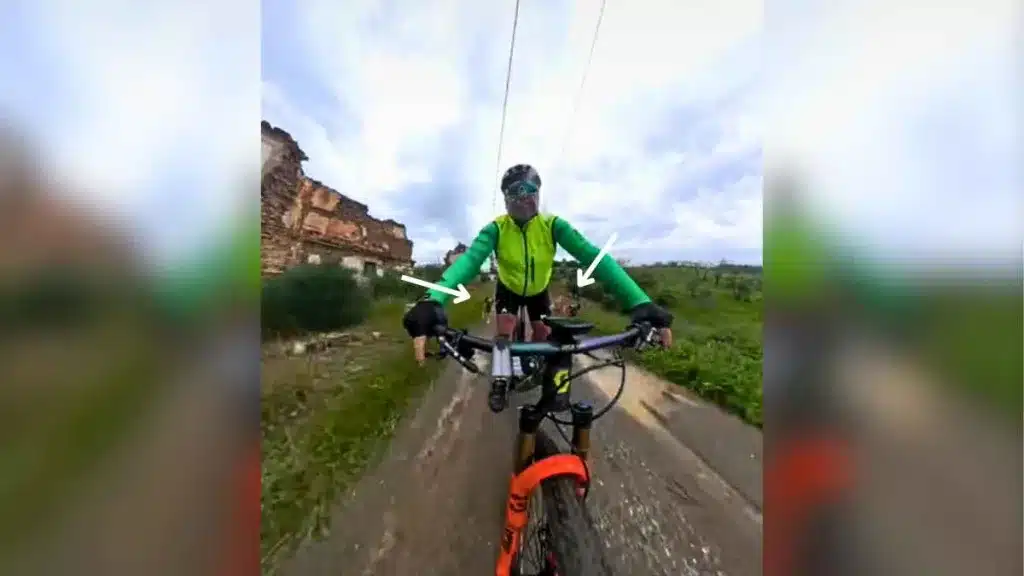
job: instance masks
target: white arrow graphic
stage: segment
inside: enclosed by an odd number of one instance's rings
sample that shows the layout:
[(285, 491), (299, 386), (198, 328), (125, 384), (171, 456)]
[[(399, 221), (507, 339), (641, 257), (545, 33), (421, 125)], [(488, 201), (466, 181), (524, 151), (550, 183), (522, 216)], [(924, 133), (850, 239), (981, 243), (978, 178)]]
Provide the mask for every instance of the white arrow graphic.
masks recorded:
[(459, 284), (457, 290), (449, 288), (423, 280), (405, 275), (401, 275), (402, 281), (445, 293), (456, 297), (453, 301), (456, 305), (470, 299), (471, 295), (463, 284)]
[(577, 283), (580, 288), (584, 287), (594, 283), (595, 281), (591, 276), (603, 257), (606, 256), (617, 238), (616, 234), (612, 233), (604, 246), (600, 251), (597, 256), (587, 268), (585, 272), (577, 268)]

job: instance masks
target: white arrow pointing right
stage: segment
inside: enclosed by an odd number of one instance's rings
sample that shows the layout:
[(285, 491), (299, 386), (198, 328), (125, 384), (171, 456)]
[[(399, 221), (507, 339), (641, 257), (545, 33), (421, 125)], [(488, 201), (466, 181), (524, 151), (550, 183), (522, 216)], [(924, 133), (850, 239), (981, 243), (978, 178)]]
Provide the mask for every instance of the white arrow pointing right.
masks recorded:
[(469, 300), (472, 296), (463, 284), (458, 284), (458, 290), (456, 290), (426, 281), (405, 275), (401, 275), (401, 280), (410, 283), (433, 290), (439, 291), (455, 297), (453, 303), (458, 304)]

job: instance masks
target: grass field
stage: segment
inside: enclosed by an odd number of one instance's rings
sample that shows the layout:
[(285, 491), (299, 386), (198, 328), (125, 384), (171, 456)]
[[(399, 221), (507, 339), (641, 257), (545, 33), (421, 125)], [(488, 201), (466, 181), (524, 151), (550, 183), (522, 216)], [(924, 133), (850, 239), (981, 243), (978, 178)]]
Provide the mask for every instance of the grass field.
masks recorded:
[[(631, 276), (658, 302), (673, 312), (676, 318), (674, 329), (675, 342), (670, 350), (653, 350), (632, 357), (633, 361), (669, 381), (683, 386), (759, 428), (762, 424), (762, 344), (763, 302), (760, 291), (760, 277), (757, 269), (728, 268), (723, 270), (711, 270), (682, 266), (652, 266), (629, 269)], [(582, 316), (595, 324), (600, 333), (621, 331), (629, 319), (617, 312), (617, 307), (596, 284), (585, 289)]]
[[(262, 444), (261, 553), (264, 574), (273, 573), (279, 561), (305, 539), (324, 535), (329, 527), (330, 512), (340, 496), (385, 447), (406, 407), (436, 378), (443, 364), (429, 361), (423, 369), (413, 360), (410, 340), (400, 325), (404, 307), (402, 300), (385, 300), (376, 302), (367, 322), (344, 331), (350, 336), (343, 345), (310, 355), (287, 356), (277, 351), (279, 343), (267, 343), (262, 361), (261, 420)], [(476, 297), (463, 305), (451, 305), (446, 309), (453, 325), (470, 326), (480, 321), (481, 299)]]

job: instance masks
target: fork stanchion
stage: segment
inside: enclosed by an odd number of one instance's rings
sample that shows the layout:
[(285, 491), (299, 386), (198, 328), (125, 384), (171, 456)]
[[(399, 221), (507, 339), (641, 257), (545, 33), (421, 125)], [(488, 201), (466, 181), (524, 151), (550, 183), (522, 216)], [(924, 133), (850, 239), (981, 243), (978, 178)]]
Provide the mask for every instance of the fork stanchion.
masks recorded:
[(532, 463), (536, 442), (536, 433), (544, 417), (544, 413), (533, 406), (528, 405), (521, 408), (519, 414), (519, 430), (516, 443), (516, 449), (514, 469), (517, 475), (524, 470)]
[(588, 455), (590, 446), (590, 433), (593, 420), (593, 408), (588, 402), (576, 402), (571, 407), (572, 424), (573, 429), (571, 442), (574, 450), (581, 458), (586, 459)]

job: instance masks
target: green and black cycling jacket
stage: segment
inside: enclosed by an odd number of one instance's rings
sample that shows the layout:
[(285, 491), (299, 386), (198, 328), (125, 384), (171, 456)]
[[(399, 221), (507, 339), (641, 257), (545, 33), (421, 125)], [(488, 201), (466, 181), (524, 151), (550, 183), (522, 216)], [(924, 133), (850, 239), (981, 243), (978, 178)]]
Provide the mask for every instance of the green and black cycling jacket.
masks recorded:
[[(466, 252), (444, 272), (438, 284), (451, 289), (474, 280), (480, 273), (480, 268), (492, 252), (497, 256), (498, 279), (509, 289), (524, 296), (531, 296), (546, 290), (551, 278), (557, 247), (561, 247), (585, 267), (589, 266), (601, 251), (565, 220), (553, 215), (538, 215), (520, 227), (509, 215), (502, 215), (482, 228)], [(604, 257), (596, 267), (593, 276), (621, 303), (625, 310), (651, 301), (648, 295), (637, 285), (612, 257)], [(429, 290), (428, 298), (444, 305), (452, 296), (436, 290)]]

